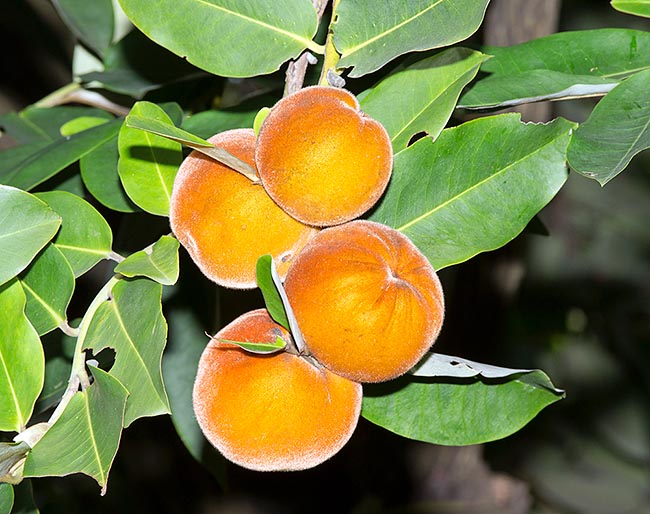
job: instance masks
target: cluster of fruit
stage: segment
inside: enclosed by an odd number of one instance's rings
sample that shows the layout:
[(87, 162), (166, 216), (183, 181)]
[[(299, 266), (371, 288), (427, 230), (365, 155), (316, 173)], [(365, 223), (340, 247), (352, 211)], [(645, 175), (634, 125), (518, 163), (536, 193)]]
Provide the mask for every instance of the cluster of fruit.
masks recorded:
[[(392, 174), (392, 143), (381, 124), (361, 113), (355, 96), (344, 90), (314, 85), (278, 101), (263, 122), (258, 136), (246, 129), (227, 131), (209, 139), (256, 169), (260, 181), (254, 181), (195, 152), (183, 162), (174, 184), (170, 214), (171, 229), (203, 272), (214, 281), (226, 287), (254, 288), (257, 258), (269, 254), (275, 259), (300, 334), (292, 334), (272, 320), (265, 308), (246, 313), (219, 331), (203, 351), (194, 387), (194, 410), (205, 436), (225, 457), (244, 467), (257, 470), (298, 470), (315, 466), (337, 453), (352, 435), (361, 412), (362, 382), (380, 382), (395, 378), (414, 366), (436, 340), (443, 321), (444, 303), (440, 282), (429, 262), (405, 235), (382, 224), (356, 219), (373, 206), (382, 195)], [(283, 352), (262, 355), (250, 353), (230, 341), (273, 344), (278, 338), (288, 343)], [(305, 346), (292, 343), (298, 336)]]

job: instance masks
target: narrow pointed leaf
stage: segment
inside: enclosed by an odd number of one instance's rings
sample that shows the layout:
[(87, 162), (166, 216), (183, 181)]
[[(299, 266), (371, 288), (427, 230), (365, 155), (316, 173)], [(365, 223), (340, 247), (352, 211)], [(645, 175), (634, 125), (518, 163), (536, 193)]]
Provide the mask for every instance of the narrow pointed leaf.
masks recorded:
[(61, 218), (44, 202), (30, 194), (12, 187), (0, 185), (0, 285), (22, 271), (34, 257), (55, 235), (61, 223)]
[(150, 3), (142, 0), (119, 0), (128, 18), (143, 32), (156, 42), (179, 56), (186, 57), (189, 62), (213, 74), (232, 77), (244, 77), (270, 73), (278, 69), (282, 63), (297, 56), (306, 48), (319, 49), (312, 41), (317, 29), (317, 15), (310, 0), (259, 0), (255, 2), (239, 2), (235, 0), (162, 0), (155, 9), (151, 9)]
[(256, 269), (257, 284), (261, 291), (264, 298), (265, 305), (271, 317), (275, 321), (286, 329), (290, 331), (290, 326), (281, 296), (274, 282), (271, 269), (273, 265), (273, 259), (271, 255), (260, 256), (257, 262)]
[(376, 424), (405, 437), (430, 443), (456, 446), (482, 443), (503, 438), (519, 430), (538, 414), (542, 409), (562, 398), (563, 394), (542, 385), (549, 379), (539, 370), (509, 379), (457, 379), (447, 382), (440, 378), (427, 378), (408, 375), (389, 383), (364, 386), (362, 416)]
[[(124, 125), (119, 134), (118, 144), (120, 156), (118, 169), (121, 181), (130, 199), (141, 208), (150, 213), (162, 216), (168, 215), (169, 205), (174, 178), (182, 159), (181, 145), (162, 137), (134, 128)], [(161, 108), (148, 102), (137, 102), (131, 110), (132, 115), (154, 118), (168, 125), (173, 125), (172, 121)]]
[(644, 150), (650, 148), (650, 95), (648, 95), (648, 84), (650, 84), (650, 69), (629, 78), (620, 84), (598, 103), (587, 120), (579, 126), (573, 135), (568, 148), (568, 160), (572, 168), (586, 176), (596, 179), (602, 186), (624, 170), (635, 155)]
[(169, 406), (161, 375), (161, 363), (162, 353), (166, 342), (167, 328), (161, 309), (161, 285), (147, 279), (135, 279), (131, 280), (119, 280), (112, 290), (112, 298), (100, 305), (90, 323), (83, 348), (91, 348), (96, 353), (105, 348), (112, 348), (116, 351), (115, 362), (109, 373), (124, 385), (129, 393), (124, 422), (125, 428), (140, 417), (169, 413)]
[(279, 335), (273, 343), (240, 341), (237, 341), (219, 338), (218, 340), (223, 343), (232, 344), (238, 346), (248, 352), (256, 354), (265, 355), (276, 353), (283, 350), (287, 345), (286, 341), (281, 337)]
[(437, 269), (464, 261), (479, 253), (501, 247), (519, 234), (527, 224), (556, 194), (567, 178), (565, 154), (573, 124), (562, 119), (546, 124), (523, 124), (516, 113), (477, 119), (454, 128), (444, 130), (435, 142), (423, 139), (395, 155), (393, 176), (386, 193), (370, 219), (389, 225), (408, 235)]
[(76, 278), (91, 268), (101, 260), (107, 258), (112, 249), (112, 232), (110, 226), (98, 211), (90, 204), (78, 196), (64, 191), (53, 191), (35, 194), (35, 196), (47, 203), (62, 219), (61, 228), (53, 241), (69, 262)]
[(26, 298), (19, 281), (14, 280), (0, 286), (0, 431), (20, 431), (24, 428), (32, 413), (36, 401), (43, 386), (44, 376), (44, 355), (42, 345), (37, 333), (24, 314)]
[(650, 33), (636, 30), (624, 29), (600, 29), (559, 33), (508, 47), (485, 47), (481, 51), (494, 56), (482, 65), (481, 70), (489, 75), (475, 83), (460, 99), (459, 106), (466, 108), (497, 107), (544, 99), (553, 99), (578, 96), (603, 95), (624, 78), (650, 67)]
[(179, 244), (178, 240), (170, 236), (162, 236), (156, 243), (144, 250), (136, 252), (128, 257), (115, 268), (115, 272), (128, 277), (142, 276), (147, 277), (163, 285), (172, 285), (177, 281), (179, 274), (179, 256), (178, 254)]
[(86, 390), (77, 392), (66, 407), (61, 416), (30, 452), (25, 463), (24, 472), (25, 477), (64, 476), (76, 473), (83, 473), (95, 479), (105, 493), (110, 469), (118, 448), (121, 435), (127, 392), (116, 378), (98, 368), (92, 368), (94, 382)]
[(75, 277), (68, 261), (60, 250), (52, 242), (37, 257), (21, 276), (21, 283), (27, 299), (25, 313), (40, 336), (64, 324), (67, 318), (66, 312), (75, 287)]
[(639, 16), (650, 17), (650, 0), (612, 0), (611, 3), (612, 7), (622, 12)]
[(420, 2), (395, 2), (391, 1), (369, 2), (362, 0), (341, 0), (337, 10), (338, 19), (334, 27), (334, 43), (342, 57), (338, 64), (341, 68), (353, 66), (350, 76), (357, 77), (375, 71), (394, 58), (407, 52), (427, 50), (451, 45), (467, 38), (477, 30), (481, 23), (489, 0), (431, 0)]
[[(393, 143), (394, 152), (405, 148), (413, 135), (419, 132), (426, 132), (432, 139), (436, 138), (445, 126), (453, 112), (462, 89), (474, 78), (481, 64), (489, 56), (464, 48), (453, 48), (418, 62), (386, 78), (376, 86), (361, 100), (361, 108), (365, 113), (381, 122), (386, 129)], [(410, 94), (403, 94), (407, 88)]]

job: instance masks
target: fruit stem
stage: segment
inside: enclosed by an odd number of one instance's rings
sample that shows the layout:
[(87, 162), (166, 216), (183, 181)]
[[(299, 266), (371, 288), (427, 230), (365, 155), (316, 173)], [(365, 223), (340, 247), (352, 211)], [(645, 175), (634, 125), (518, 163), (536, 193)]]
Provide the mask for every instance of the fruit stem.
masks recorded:
[[(333, 24), (335, 23), (337, 16), (337, 8), (340, 0), (333, 0), (332, 10), (332, 14), (325, 45), (325, 51), (323, 64), (318, 84), (321, 85), (330, 85), (332, 73), (338, 76), (337, 69), (337, 65), (340, 59), (340, 55), (337, 50), (333, 42)], [(339, 84), (331, 84), (335, 86)]]

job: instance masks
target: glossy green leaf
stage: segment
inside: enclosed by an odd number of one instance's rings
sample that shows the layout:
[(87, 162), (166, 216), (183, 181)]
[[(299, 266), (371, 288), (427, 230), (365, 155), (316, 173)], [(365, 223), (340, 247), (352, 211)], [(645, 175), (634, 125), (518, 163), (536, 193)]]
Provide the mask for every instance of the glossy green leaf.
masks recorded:
[(273, 259), (271, 255), (265, 255), (258, 258), (256, 266), (256, 274), (257, 284), (261, 291), (263, 296), (266, 308), (273, 320), (288, 330), (290, 330), (290, 325), (281, 296), (275, 284), (272, 273)]
[[(371, 90), (360, 102), (362, 110), (371, 117), (381, 122), (392, 140), (394, 152), (404, 149), (413, 135), (419, 132), (426, 132), (432, 139), (436, 138), (445, 126), (454, 110), (462, 89), (474, 78), (481, 64), (489, 56), (464, 48), (452, 48), (429, 58), (420, 61), (387, 77)], [(409, 93), (403, 94), (406, 89)]]
[(14, 503), (14, 493), (13, 486), (7, 483), (0, 483), (0, 514), (11, 514)]
[(101, 54), (112, 42), (114, 27), (113, 7), (111, 0), (94, 0), (90, 2), (81, 0), (53, 0), (53, 3), (59, 14), (68, 27), (80, 40)]
[(32, 482), (31, 480), (23, 480), (21, 483), (14, 486), (14, 505), (12, 514), (40, 514), (39, 510), (36, 506), (34, 498)]
[(123, 9), (132, 22), (150, 38), (179, 56), (186, 57), (189, 62), (216, 75), (242, 77), (270, 73), (278, 69), (282, 63), (297, 56), (305, 49), (320, 50), (312, 41), (317, 29), (317, 15), (310, 0), (259, 0), (255, 2), (241, 2), (234, 0), (161, 0), (153, 10), (147, 0), (120, 0)]
[(650, 84), (650, 68), (629, 78), (620, 84), (598, 103), (587, 120), (579, 126), (574, 133), (568, 148), (568, 159), (572, 168), (586, 176), (596, 179), (602, 186), (625, 169), (633, 157), (640, 152), (650, 148), (650, 95), (648, 95), (648, 84)]
[(392, 1), (370, 2), (363, 0), (341, 0), (337, 10), (338, 19), (334, 27), (334, 43), (341, 56), (338, 66), (343, 68), (353, 66), (350, 77), (358, 77), (377, 70), (396, 57), (408, 52), (426, 50), (452, 45), (467, 38), (477, 30), (481, 23), (489, 0), (430, 0), (418, 2), (396, 2)]
[(100, 145), (80, 159), (81, 177), (86, 188), (100, 203), (113, 210), (121, 212), (134, 212), (140, 209), (128, 198), (119, 177), (118, 170), (119, 153), (118, 148), (118, 141), (117, 136)]
[(624, 29), (600, 29), (559, 33), (509, 47), (485, 47), (483, 51), (494, 56), (484, 63), (480, 71), (490, 74), (476, 83), (460, 98), (459, 107), (474, 108), (505, 106), (538, 100), (605, 94), (622, 79), (650, 67), (650, 33), (636, 30)]
[(60, 130), (63, 125), (75, 119), (82, 117), (94, 117), (103, 118), (109, 121), (115, 117), (109, 113), (98, 108), (79, 106), (70, 106), (38, 107), (32, 105), (20, 112), (19, 116), (24, 120), (36, 127), (50, 140), (54, 140), (60, 137)]
[(195, 135), (205, 139), (227, 130), (238, 128), (249, 128), (253, 126), (257, 111), (212, 110), (201, 112), (190, 116), (183, 120), (182, 127), (185, 130)]
[(128, 277), (142, 276), (147, 277), (163, 285), (172, 285), (177, 281), (179, 274), (179, 253), (178, 255), (179, 244), (178, 240), (173, 237), (164, 235), (157, 242), (143, 250), (136, 252), (128, 257), (115, 268), (115, 272)]
[(168, 84), (204, 75), (205, 73), (178, 56), (156, 44), (138, 30), (131, 30), (126, 36), (107, 49), (103, 62), (105, 68), (101, 71), (93, 71), (80, 76), (83, 81), (95, 84), (100, 83), (104, 89), (139, 99), (149, 92)]
[(76, 195), (62, 191), (53, 191), (35, 194), (37, 197), (47, 203), (62, 219), (61, 228), (53, 241), (69, 262), (76, 278), (91, 268), (101, 260), (107, 258), (112, 249), (112, 230), (106, 221), (96, 209), (86, 201)]
[(117, 133), (121, 124), (121, 120), (114, 121), (97, 126), (70, 136), (61, 136), (29, 156), (19, 164), (0, 176), (1, 182), (23, 189), (28, 190), (45, 181), (75, 162), (98, 146), (110, 139)]
[(22, 271), (34, 257), (55, 235), (61, 223), (61, 218), (47, 204), (30, 194), (12, 187), (0, 185), (0, 285)]
[[(118, 145), (120, 157), (118, 164), (119, 176), (129, 198), (137, 205), (149, 213), (162, 216), (168, 215), (172, 188), (174, 179), (179, 166), (183, 158), (180, 144), (150, 133), (124, 125), (119, 132)], [(152, 118), (167, 125), (173, 125), (172, 121), (162, 109), (154, 104), (147, 102), (138, 102), (132, 108), (131, 115)]]
[(25, 477), (64, 476), (76, 473), (83, 473), (95, 479), (105, 493), (110, 469), (118, 448), (122, 430), (122, 421), (124, 416), (127, 391), (114, 376), (98, 368), (91, 367), (94, 380), (91, 386), (75, 394), (59, 418), (30, 452), (25, 463), (24, 472)]
[(639, 16), (650, 17), (650, 0), (611, 0), (612, 7), (622, 12)]
[(285, 349), (288, 343), (281, 337), (279, 335), (274, 342), (259, 342), (237, 341), (219, 338), (217, 341), (238, 346), (248, 352), (256, 354), (265, 355), (276, 353)]
[(0, 431), (21, 431), (27, 423), (31, 415), (36, 401), (43, 385), (44, 375), (44, 355), (42, 346), (37, 333), (24, 314), (26, 299), (25, 294), (18, 280), (13, 280), (0, 287)]
[(29, 120), (15, 112), (10, 112), (0, 116), (0, 128), (4, 134), (9, 134), (18, 145), (23, 145), (50, 139), (46, 133), (38, 126)]
[(72, 269), (68, 261), (60, 250), (51, 242), (34, 260), (21, 276), (21, 281), (27, 300), (25, 312), (29, 320), (40, 335), (47, 333), (63, 324), (67, 319), (66, 312), (75, 287), (75, 277)]
[(119, 280), (112, 290), (111, 298), (101, 304), (90, 322), (84, 344), (84, 348), (91, 348), (96, 353), (105, 348), (113, 348), (116, 353), (115, 361), (110, 373), (127, 388), (129, 395), (124, 421), (125, 428), (140, 417), (169, 413), (169, 405), (161, 375), (161, 363), (162, 353), (166, 342), (167, 328), (161, 309), (161, 297), (162, 285), (147, 279), (133, 279), (131, 280)]
[(60, 131), (61, 135), (66, 136), (70, 136), (88, 129), (107, 123), (108, 120), (99, 117), (87, 116), (83, 116), (78, 118), (77, 118), (70, 121), (61, 126)]
[(405, 437), (436, 444), (459, 446), (487, 442), (503, 438), (521, 429), (545, 407), (562, 398), (563, 394), (543, 386), (549, 379), (539, 370), (510, 379), (455, 379), (448, 381), (409, 375), (384, 384), (364, 385), (362, 416), (376, 424)]
[(562, 119), (546, 124), (522, 124), (517, 113), (477, 119), (443, 131), (435, 142), (425, 138), (395, 155), (393, 174), (387, 192), (369, 218), (400, 230), (415, 243), (437, 269), (464, 261), (479, 253), (501, 247), (519, 234), (533, 217), (554, 197), (567, 178), (565, 154), (573, 124)]

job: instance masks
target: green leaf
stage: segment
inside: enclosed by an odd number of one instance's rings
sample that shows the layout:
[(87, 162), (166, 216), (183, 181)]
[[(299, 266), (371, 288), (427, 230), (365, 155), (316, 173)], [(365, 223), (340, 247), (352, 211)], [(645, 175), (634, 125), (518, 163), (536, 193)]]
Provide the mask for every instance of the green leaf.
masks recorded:
[(100, 203), (113, 210), (127, 213), (139, 210), (137, 206), (128, 198), (120, 180), (118, 172), (118, 164), (119, 156), (117, 135), (97, 147), (80, 159), (81, 177), (86, 188)]
[[(80, 117), (94, 117), (103, 118), (109, 121), (115, 118), (111, 114), (98, 108), (74, 106), (37, 107), (32, 105), (20, 112), (19, 116), (31, 124), (44, 134), (47, 139), (54, 140), (60, 137), (60, 131), (62, 126), (71, 121)], [(74, 87), (79, 88), (76, 84)]]
[(41, 514), (35, 504), (33, 492), (32, 481), (30, 480), (23, 480), (21, 483), (14, 486), (14, 505), (12, 514)]
[[(24, 458), (31, 448), (26, 442), (21, 441), (19, 442), (0, 442), (0, 481), (10, 473), (15, 465)], [(2, 490), (0, 487), (0, 506), (2, 505)], [(0, 512), (4, 511), (0, 508)]]
[(473, 108), (497, 107), (520, 104), (538, 100), (605, 94), (624, 78), (650, 67), (650, 33), (641, 31), (625, 29), (599, 29), (559, 33), (505, 48), (487, 47), (481, 51), (494, 56), (482, 65), (481, 71), (490, 75), (476, 82), (460, 99), (459, 107)]
[(128, 427), (132, 422), (141, 417), (169, 413), (169, 405), (161, 375), (161, 363), (162, 353), (166, 342), (167, 328), (161, 309), (161, 285), (147, 279), (135, 279), (131, 280), (119, 280), (113, 288), (111, 299), (102, 303), (89, 323), (83, 349), (90, 348), (96, 353), (105, 348), (112, 348), (116, 351), (115, 361), (110, 373), (127, 388), (129, 395), (123, 426)]
[(402, 436), (435, 444), (460, 446), (487, 442), (503, 438), (521, 429), (545, 407), (562, 398), (562, 394), (543, 385), (551, 382), (542, 371), (532, 371), (507, 380), (501, 379), (455, 379), (448, 381), (407, 375), (394, 381), (373, 385), (364, 385), (362, 415), (370, 421)]
[(146, 249), (136, 252), (128, 257), (115, 268), (115, 272), (128, 277), (142, 276), (147, 277), (163, 285), (172, 285), (177, 281), (179, 274), (179, 256), (178, 254), (179, 244), (178, 240), (173, 237), (164, 235), (155, 243)]
[(337, 65), (341, 68), (355, 66), (349, 75), (355, 78), (377, 70), (396, 57), (408, 52), (426, 50), (452, 45), (467, 38), (477, 30), (481, 23), (489, 0), (431, 0), (419, 2), (368, 2), (364, 0), (341, 0), (337, 10), (338, 19), (334, 27), (334, 43), (342, 58)]
[(22, 271), (56, 233), (61, 223), (61, 218), (42, 201), (30, 194), (11, 187), (0, 185), (0, 285)]
[(648, 93), (648, 84), (650, 84), (650, 69), (630, 77), (615, 88), (598, 103), (587, 120), (579, 126), (574, 133), (568, 148), (568, 160), (572, 168), (584, 175), (597, 180), (603, 186), (625, 169), (633, 157), (640, 152), (650, 147), (650, 97)]
[(622, 12), (639, 16), (650, 17), (650, 0), (612, 0), (611, 3), (612, 7)]
[(268, 107), (264, 107), (259, 110), (254, 120), (253, 127), (255, 135), (258, 136), (262, 124), (270, 112), (272, 110)]
[(11, 514), (14, 503), (14, 496), (13, 485), (6, 483), (0, 483), (0, 514)]
[(237, 341), (219, 338), (218, 341), (224, 343), (236, 345), (248, 352), (256, 354), (267, 355), (279, 352), (285, 349), (288, 343), (281, 337), (279, 335), (273, 343), (259, 342)]
[(102, 494), (106, 491), (108, 475), (120, 442), (126, 400), (128, 393), (116, 378), (98, 368), (92, 367), (93, 384), (85, 390), (77, 392), (66, 407), (61, 416), (28, 454), (24, 469), (24, 476), (29, 477), (56, 476), (64, 476), (76, 473), (83, 473), (95, 479), (102, 488)]
[(88, 129), (107, 123), (108, 120), (99, 117), (85, 116), (80, 117), (70, 121), (61, 126), (60, 130), (61, 136), (70, 136)]
[(113, 37), (114, 27), (113, 6), (111, 0), (94, 0), (89, 2), (74, 0), (54, 0), (53, 3), (59, 14), (65, 23), (80, 40), (101, 54), (111, 44)]
[(425, 138), (395, 155), (393, 174), (388, 189), (370, 219), (386, 224), (406, 234), (427, 257), (436, 269), (462, 262), (479, 253), (501, 247), (519, 234), (527, 224), (556, 194), (567, 178), (565, 153), (573, 124), (560, 118), (548, 124), (522, 124), (517, 113), (477, 119), (443, 131), (435, 142)]
[[(162, 137), (137, 129), (129, 127), (125, 124), (119, 132), (118, 145), (120, 157), (118, 165), (119, 176), (129, 198), (137, 205), (149, 213), (162, 216), (167, 216), (169, 211), (169, 205), (174, 178), (183, 158), (180, 144)], [(148, 102), (138, 102), (133, 107), (130, 115), (152, 118), (165, 124), (173, 126), (170, 118), (160, 107)]]
[(288, 330), (290, 330), (290, 324), (285, 309), (282, 298), (274, 281), (272, 274), (273, 259), (271, 255), (265, 255), (258, 258), (256, 266), (256, 272), (257, 284), (261, 291), (263, 296), (266, 308), (273, 320)]
[(238, 128), (248, 128), (252, 127), (258, 111), (211, 110), (192, 115), (183, 120), (182, 128), (191, 133), (205, 139), (227, 130)]
[(10, 112), (0, 116), (0, 127), (5, 134), (9, 134), (18, 145), (24, 145), (41, 141), (46, 141), (50, 139), (42, 129), (29, 120), (15, 112)]
[[(189, 62), (213, 74), (232, 77), (244, 77), (270, 73), (278, 69), (282, 63), (297, 56), (306, 48), (320, 52), (321, 48), (311, 41), (317, 30), (317, 18), (315, 10), (310, 0), (259, 0), (255, 2), (239, 2), (235, 0), (161, 0), (153, 10), (147, 0), (119, 0), (130, 20), (150, 38), (179, 56), (186, 57)], [(247, 35), (243, 40), (241, 34)]]
[(60, 326), (67, 320), (66, 312), (75, 287), (75, 279), (72, 268), (63, 254), (55, 245), (50, 243), (45, 249), (30, 265), (21, 277), (21, 281), (27, 300), (25, 313), (40, 336)]
[(115, 120), (78, 133), (71, 136), (59, 137), (29, 156), (19, 164), (1, 175), (0, 179), (3, 183), (23, 189), (28, 190), (45, 181), (75, 162), (98, 146), (110, 139), (117, 133), (121, 124), (121, 120)]
[(112, 250), (112, 230), (106, 221), (94, 207), (78, 196), (64, 191), (52, 191), (35, 194), (38, 198), (46, 202), (62, 219), (61, 229), (53, 241), (69, 262), (76, 278), (93, 267), (102, 259), (106, 259)]
[[(452, 48), (429, 58), (420, 61), (386, 78), (371, 90), (360, 102), (362, 110), (371, 117), (381, 122), (386, 129), (393, 143), (393, 148), (396, 152), (405, 148), (413, 135), (419, 132), (425, 132), (435, 140), (446, 124), (454, 110), (462, 89), (474, 78), (481, 64), (489, 56), (464, 48)], [(408, 90), (409, 94), (405, 95), (404, 90)]]
[(22, 431), (30, 418), (36, 401), (42, 388), (44, 379), (44, 355), (42, 346), (38, 335), (24, 314), (26, 298), (19, 281), (15, 280), (0, 286), (0, 431)]

